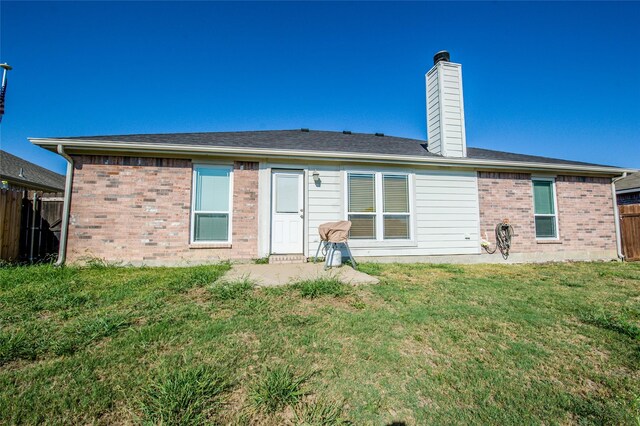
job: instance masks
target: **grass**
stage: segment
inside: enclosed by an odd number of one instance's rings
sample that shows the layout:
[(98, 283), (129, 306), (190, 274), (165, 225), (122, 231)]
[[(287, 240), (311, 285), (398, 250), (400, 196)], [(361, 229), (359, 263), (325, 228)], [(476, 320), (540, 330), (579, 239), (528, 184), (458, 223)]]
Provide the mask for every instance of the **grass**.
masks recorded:
[(343, 404), (330, 401), (319, 400), (319, 401), (303, 403), (296, 407), (295, 416), (295, 424), (302, 426), (325, 426), (346, 425), (351, 423), (343, 417)]
[(253, 289), (254, 285), (250, 280), (244, 278), (244, 280), (233, 282), (224, 282), (213, 285), (209, 288), (209, 290), (216, 300), (225, 301), (243, 298), (248, 295), (251, 290)]
[(226, 283), (219, 280), (229, 264), (188, 268), (127, 268), (95, 262), (83, 268), (23, 267), (0, 266), (0, 424), (262, 424), (266, 425), (407, 424), (640, 424), (640, 263), (575, 263), (534, 265), (498, 265), (360, 264), (360, 270), (379, 276), (381, 284), (352, 287), (333, 280), (313, 280), (277, 288), (256, 288), (248, 280)]
[(300, 281), (301, 282), (294, 283), (293, 287), (300, 291), (300, 295), (304, 298), (314, 299), (318, 297), (328, 295), (336, 297), (344, 296), (348, 291), (348, 286), (340, 281), (336, 278), (320, 278), (320, 279)]
[(305, 394), (302, 388), (303, 383), (308, 379), (309, 375), (296, 376), (289, 366), (277, 366), (265, 370), (250, 390), (250, 396), (252, 405), (258, 410), (262, 409), (269, 413), (274, 413), (282, 409), (287, 406), (291, 406), (299, 402)]
[(151, 382), (145, 391), (142, 406), (142, 412), (146, 423), (153, 424), (182, 425), (200, 425), (220, 409), (221, 398), (228, 386), (227, 379), (224, 374), (210, 366), (200, 365), (175, 366), (171, 365), (164, 368)]
[(582, 313), (579, 317), (586, 323), (591, 324), (607, 330), (611, 330), (627, 336), (633, 339), (640, 339), (640, 327), (623, 317), (606, 312), (601, 309), (595, 312), (589, 311)]

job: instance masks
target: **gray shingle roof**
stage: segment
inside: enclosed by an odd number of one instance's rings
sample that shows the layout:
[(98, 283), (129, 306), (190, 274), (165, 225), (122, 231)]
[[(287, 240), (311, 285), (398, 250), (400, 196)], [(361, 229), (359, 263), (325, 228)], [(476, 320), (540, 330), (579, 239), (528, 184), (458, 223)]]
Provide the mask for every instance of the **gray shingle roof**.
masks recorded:
[[(292, 130), (217, 132), (116, 135), (71, 137), (55, 139), (79, 139), (91, 141), (130, 142), (157, 144), (228, 147), (274, 149), (289, 150), (375, 154), (382, 154), (425, 157), (440, 157), (427, 151), (425, 141), (407, 138), (359, 133), (345, 134), (341, 132), (311, 130), (307, 132), (299, 130)], [(467, 158), (489, 160), (594, 166), (599, 166), (594, 164), (537, 156), (519, 154), (478, 148), (467, 148)]]
[[(4, 151), (0, 150), (0, 175), (3, 179), (20, 182), (23, 182), (27, 188), (31, 185), (39, 189), (51, 189), (63, 191), (65, 184), (65, 176), (59, 174)], [(23, 176), (19, 176), (21, 168), (23, 172)]]
[(615, 186), (617, 191), (633, 189), (637, 189), (640, 190), (640, 172), (631, 174), (624, 178), (616, 182)]

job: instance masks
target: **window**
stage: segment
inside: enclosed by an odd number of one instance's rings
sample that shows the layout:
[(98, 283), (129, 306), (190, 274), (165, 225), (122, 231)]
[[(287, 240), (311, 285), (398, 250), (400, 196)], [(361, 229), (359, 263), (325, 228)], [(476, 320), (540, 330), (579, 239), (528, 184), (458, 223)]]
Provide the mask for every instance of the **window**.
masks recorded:
[(348, 204), (349, 215), (349, 219), (352, 223), (350, 234), (350, 238), (355, 239), (376, 239), (376, 208), (375, 185), (375, 174), (348, 174), (349, 201)]
[(536, 239), (554, 238), (558, 238), (557, 225), (557, 218), (555, 200), (554, 181), (550, 179), (533, 179), (534, 216), (535, 222)]
[(195, 243), (207, 242), (222, 243), (230, 243), (231, 213), (231, 184), (232, 170), (229, 166), (195, 165), (193, 175), (192, 218), (191, 241)]
[(299, 213), (299, 187), (298, 189), (299, 181), (299, 176), (297, 175), (275, 174), (276, 184), (276, 192), (275, 207), (276, 213)]
[(384, 239), (409, 239), (409, 224), (410, 220), (409, 211), (408, 175), (383, 175), (384, 219), (383, 218)]
[(347, 173), (348, 218), (352, 223), (349, 238), (353, 239), (374, 240), (410, 240), (410, 222), (411, 224), (409, 185), (409, 176), (404, 174), (368, 173)]

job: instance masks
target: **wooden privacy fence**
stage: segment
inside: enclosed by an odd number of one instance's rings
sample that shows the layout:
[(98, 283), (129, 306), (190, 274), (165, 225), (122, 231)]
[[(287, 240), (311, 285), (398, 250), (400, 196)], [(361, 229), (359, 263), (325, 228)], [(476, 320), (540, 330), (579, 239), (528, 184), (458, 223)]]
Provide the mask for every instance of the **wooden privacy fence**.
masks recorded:
[(2, 233), (0, 237), (0, 259), (6, 261), (25, 261), (34, 262), (51, 258), (58, 254), (63, 204), (63, 193), (44, 193), (32, 191), (22, 191), (3, 189), (0, 198), (0, 229)]
[(20, 248), (21, 216), (23, 192), (6, 189), (0, 190), (0, 259), (8, 261), (17, 260), (20, 256)]
[(620, 217), (620, 224), (622, 243), (622, 249), (626, 260), (636, 261), (640, 259), (640, 204), (632, 204), (628, 205), (619, 205)]

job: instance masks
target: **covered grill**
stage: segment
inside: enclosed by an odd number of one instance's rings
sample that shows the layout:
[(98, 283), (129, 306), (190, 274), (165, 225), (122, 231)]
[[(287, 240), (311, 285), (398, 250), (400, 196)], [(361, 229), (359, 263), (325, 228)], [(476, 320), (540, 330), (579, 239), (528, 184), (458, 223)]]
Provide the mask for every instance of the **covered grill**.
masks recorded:
[(351, 221), (338, 221), (336, 222), (330, 222), (321, 224), (318, 229), (319, 235), (321, 240), (318, 246), (316, 254), (314, 258), (314, 263), (316, 262), (321, 250), (325, 255), (325, 269), (331, 267), (333, 262), (333, 257), (336, 251), (341, 246), (345, 247), (353, 267), (357, 269), (357, 265), (351, 253), (348, 243), (348, 237), (351, 226)]

